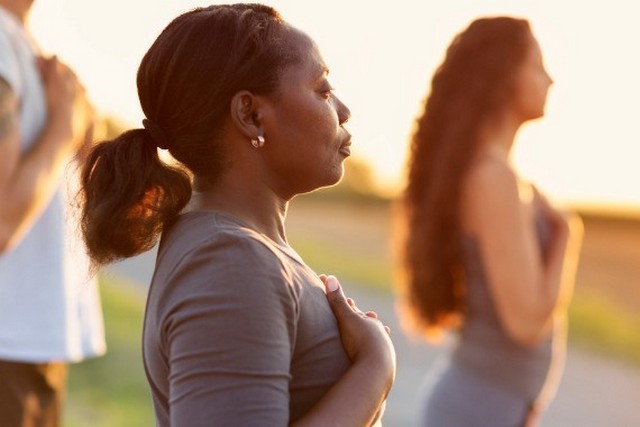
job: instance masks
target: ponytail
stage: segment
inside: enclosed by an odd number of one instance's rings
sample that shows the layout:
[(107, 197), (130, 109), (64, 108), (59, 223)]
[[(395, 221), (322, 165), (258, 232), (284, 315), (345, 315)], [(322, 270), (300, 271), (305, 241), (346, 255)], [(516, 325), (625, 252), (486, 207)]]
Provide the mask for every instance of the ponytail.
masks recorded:
[(159, 158), (157, 149), (148, 132), (142, 128), (127, 131), (113, 140), (102, 142), (93, 148), (82, 168), (80, 193), (82, 202), (81, 228), (90, 257), (97, 266), (137, 255), (150, 249), (156, 244), (160, 232), (174, 221), (191, 197), (191, 185), (189, 176), (185, 171), (168, 165)]

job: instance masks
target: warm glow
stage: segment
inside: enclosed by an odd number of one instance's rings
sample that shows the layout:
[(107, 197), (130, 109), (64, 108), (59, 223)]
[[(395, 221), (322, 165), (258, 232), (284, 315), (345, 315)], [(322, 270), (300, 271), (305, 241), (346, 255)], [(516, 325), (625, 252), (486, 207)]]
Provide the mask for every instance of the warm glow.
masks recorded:
[[(454, 2), (426, 2), (422, 0), (397, 0), (382, 6), (377, 2), (329, 0), (318, 2), (285, 0), (272, 3), (288, 21), (309, 33), (317, 42), (331, 70), (331, 81), (354, 114), (349, 127), (354, 136), (353, 153), (373, 163), (381, 187), (393, 190), (401, 185), (408, 136), (434, 70), (453, 36), (477, 16), (505, 14), (528, 18), (542, 47), (546, 63), (556, 82), (551, 91), (545, 118), (526, 127), (520, 134), (515, 159), (523, 174), (536, 182), (554, 198), (571, 202), (632, 205), (640, 207), (640, 132), (636, 123), (640, 117), (640, 56), (637, 52), (640, 28), (635, 21), (640, 14), (640, 6), (625, 0), (612, 0), (606, 3), (607, 14), (603, 14), (603, 5), (598, 3), (555, 2), (499, 0), (458, 0)], [(142, 55), (164, 26), (176, 15), (193, 7), (211, 4), (207, 1), (168, 0), (147, 0), (98, 2), (83, 0), (37, 0), (31, 22), (34, 33), (46, 52), (54, 52), (74, 67), (88, 88), (91, 97), (100, 110), (117, 116), (133, 125), (138, 125), (142, 118), (137, 99), (135, 73)]]

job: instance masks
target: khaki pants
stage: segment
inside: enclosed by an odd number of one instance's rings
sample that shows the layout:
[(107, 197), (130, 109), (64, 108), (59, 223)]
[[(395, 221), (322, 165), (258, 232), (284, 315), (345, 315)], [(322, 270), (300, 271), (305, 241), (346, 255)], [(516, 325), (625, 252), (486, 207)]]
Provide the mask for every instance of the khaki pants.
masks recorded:
[(63, 363), (47, 363), (35, 364), (6, 361), (0, 361), (0, 425), (4, 427), (56, 427), (61, 425), (62, 405), (64, 398), (67, 369), (67, 365)]

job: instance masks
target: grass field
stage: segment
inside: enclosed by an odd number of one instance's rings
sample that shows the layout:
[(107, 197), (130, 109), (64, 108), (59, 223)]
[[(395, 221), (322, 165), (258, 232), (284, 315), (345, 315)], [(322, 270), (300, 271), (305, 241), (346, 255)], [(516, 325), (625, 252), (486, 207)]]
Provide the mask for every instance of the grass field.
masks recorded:
[(142, 322), (144, 307), (144, 295), (132, 287), (117, 283), (103, 282), (101, 288), (108, 347), (108, 355), (71, 366), (68, 396), (68, 403), (65, 408), (64, 427), (130, 427), (151, 426), (155, 424), (150, 396), (142, 364), (141, 349)]
[[(640, 277), (640, 221), (584, 215), (586, 233), (575, 296), (570, 311), (570, 339), (573, 345), (581, 346), (602, 354), (627, 360), (640, 367)], [(121, 283), (103, 282), (101, 286), (109, 351), (106, 356), (71, 366), (69, 394), (64, 423), (65, 427), (133, 427), (154, 425), (151, 401), (142, 366), (140, 354), (144, 295), (133, 287)], [(391, 258), (389, 249), (390, 233), (389, 205), (379, 203), (367, 204), (330, 203), (304, 199), (293, 204), (290, 214), (288, 229), (291, 243), (317, 272), (333, 273), (344, 281), (389, 292), (392, 288)]]

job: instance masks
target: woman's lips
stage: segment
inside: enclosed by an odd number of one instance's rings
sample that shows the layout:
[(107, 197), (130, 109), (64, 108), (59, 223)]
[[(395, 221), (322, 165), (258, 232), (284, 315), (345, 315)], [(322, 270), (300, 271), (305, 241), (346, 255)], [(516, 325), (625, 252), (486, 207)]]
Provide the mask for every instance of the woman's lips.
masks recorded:
[(343, 142), (339, 149), (339, 152), (346, 157), (350, 156), (351, 154), (350, 145), (351, 147), (351, 141), (350, 139), (344, 142)]

